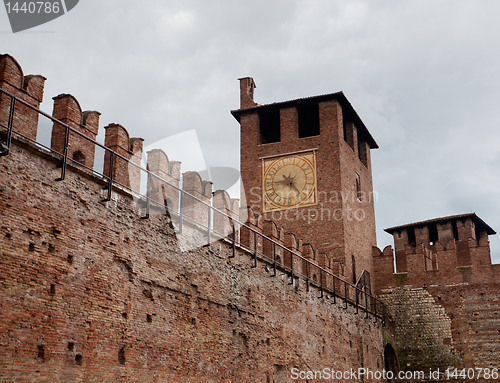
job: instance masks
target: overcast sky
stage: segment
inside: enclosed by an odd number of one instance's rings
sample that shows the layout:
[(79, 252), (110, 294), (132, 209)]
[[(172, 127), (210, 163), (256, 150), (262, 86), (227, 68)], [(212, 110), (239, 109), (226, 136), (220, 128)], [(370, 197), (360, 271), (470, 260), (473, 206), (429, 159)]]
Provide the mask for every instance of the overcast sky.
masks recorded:
[[(169, 136), (195, 129), (208, 166), (239, 167), (239, 125), (229, 112), (239, 107), (239, 77), (250, 76), (256, 81), (255, 101), (262, 104), (343, 91), (381, 148), (372, 152), (374, 187), (379, 197), (376, 207), (378, 245), (382, 248), (392, 243), (392, 237), (383, 232), (384, 228), (442, 216), (474, 212), (496, 230), (500, 230), (500, 115), (498, 111), (500, 103), (500, 2), (496, 0), (471, 1), (288, 0), (223, 1), (219, 0), (180, 1), (82, 0), (75, 8), (60, 18), (30, 30), (12, 34), (5, 10), (0, 10), (1, 53), (9, 53), (17, 59), (27, 74), (41, 74), (47, 77), (43, 109), (51, 113), (53, 97), (61, 93), (72, 93), (84, 109), (101, 111), (101, 128), (113, 121), (126, 127), (131, 135), (145, 138), (145, 146)], [(490, 237), (494, 262), (500, 264), (500, 239)]]

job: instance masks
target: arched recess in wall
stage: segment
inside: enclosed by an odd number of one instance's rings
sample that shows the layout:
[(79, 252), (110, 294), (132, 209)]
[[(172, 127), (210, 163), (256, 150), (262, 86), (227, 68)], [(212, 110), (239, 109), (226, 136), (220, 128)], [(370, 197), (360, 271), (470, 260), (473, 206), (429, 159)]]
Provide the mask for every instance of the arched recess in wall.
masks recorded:
[(83, 151), (78, 150), (73, 153), (73, 160), (83, 165), (85, 165), (85, 155), (81, 152)]
[[(384, 365), (386, 371), (392, 371), (395, 377), (398, 375), (399, 371), (399, 367), (396, 354), (392, 346), (389, 343), (385, 345), (384, 352)], [(396, 380), (394, 379), (388, 379), (388, 383), (394, 382)]]

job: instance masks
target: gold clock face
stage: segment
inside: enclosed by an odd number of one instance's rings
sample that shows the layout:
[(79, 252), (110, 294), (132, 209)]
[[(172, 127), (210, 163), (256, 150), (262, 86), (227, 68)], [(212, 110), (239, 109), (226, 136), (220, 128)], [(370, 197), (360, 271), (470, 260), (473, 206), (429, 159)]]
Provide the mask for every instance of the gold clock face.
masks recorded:
[(265, 212), (308, 206), (317, 204), (316, 169), (315, 153), (310, 152), (299, 154), (263, 159), (263, 208)]

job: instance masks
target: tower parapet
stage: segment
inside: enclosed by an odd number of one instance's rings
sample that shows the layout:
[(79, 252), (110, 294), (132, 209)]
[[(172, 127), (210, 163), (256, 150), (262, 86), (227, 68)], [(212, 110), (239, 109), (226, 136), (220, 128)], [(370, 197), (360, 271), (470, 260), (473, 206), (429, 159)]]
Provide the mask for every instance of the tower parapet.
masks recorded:
[(388, 267), (395, 261), (396, 267), (396, 281), (392, 278), (379, 278), (381, 283), (388, 283), (388, 288), (395, 287), (397, 283), (417, 287), (423, 287), (433, 285), (446, 285), (466, 283), (482, 283), (491, 282), (494, 276), (491, 260), (488, 236), (497, 233), (474, 213), (445, 217), (389, 228), (384, 230), (394, 236), (394, 253), (390, 247), (386, 247), (383, 253), (374, 251), (375, 261), (375, 274), (380, 275), (386, 275)]

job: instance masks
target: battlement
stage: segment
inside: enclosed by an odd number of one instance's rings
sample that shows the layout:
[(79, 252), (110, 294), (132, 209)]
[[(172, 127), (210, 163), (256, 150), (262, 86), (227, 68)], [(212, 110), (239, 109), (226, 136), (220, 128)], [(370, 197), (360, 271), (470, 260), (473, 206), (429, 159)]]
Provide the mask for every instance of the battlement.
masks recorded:
[[(181, 162), (171, 160), (162, 149), (153, 149), (146, 153), (146, 169), (154, 176), (148, 177), (141, 165), (144, 142), (142, 138), (131, 137), (125, 127), (116, 123), (111, 123), (104, 127), (105, 131), (104, 147), (95, 141), (99, 132), (100, 112), (90, 110), (84, 111), (76, 97), (70, 94), (61, 94), (53, 98), (52, 127), (50, 149), (57, 159), (66, 154), (69, 167), (81, 169), (91, 177), (97, 177), (134, 196), (140, 211), (147, 204), (152, 204), (161, 211), (172, 216), (173, 224), (180, 228), (184, 222), (204, 232), (209, 226), (214, 235), (212, 239), (233, 238), (238, 241), (238, 246), (264, 259), (292, 275), (305, 277), (313, 282), (320, 282), (320, 268), (324, 269), (323, 280), (326, 289), (328, 283), (333, 284), (333, 274), (340, 272), (328, 257), (311, 243), (304, 243), (304, 240), (260, 212), (255, 212), (252, 207), (240, 207), (240, 200), (231, 198), (225, 190), (212, 191), (212, 182), (203, 179), (198, 172), (190, 171), (182, 173)], [(37, 110), (42, 99), (44, 76), (23, 76), (22, 68), (10, 55), (2, 55), (0, 59), (0, 88), (21, 99)], [(18, 102), (13, 108), (13, 137), (21, 135), (31, 143), (37, 143), (38, 112)], [(240, 79), (242, 94), (242, 107), (257, 106), (253, 101), (253, 91), (255, 84), (251, 78)], [(10, 103), (9, 95), (1, 94), (0, 120), (5, 128), (9, 125)], [(106, 148), (102, 158), (96, 158), (103, 150), (96, 151), (96, 147)], [(146, 181), (149, 194), (143, 190)], [(108, 186), (108, 194), (114, 189)]]
[[(379, 288), (395, 287), (396, 283), (392, 277), (393, 274), (397, 276), (398, 283), (415, 287), (423, 287), (433, 285), (446, 285), (466, 283), (484, 283), (494, 281), (495, 273), (491, 263), (490, 250), (488, 236), (497, 233), (474, 213), (464, 214), (440, 218), (384, 229), (394, 237), (394, 252), (391, 246), (386, 247), (382, 253), (379, 249), (374, 249), (374, 260), (376, 272), (381, 275)], [(397, 267), (394, 274), (394, 262)]]
[[(34, 108), (38, 109), (43, 99), (44, 85), (46, 78), (40, 75), (32, 75), (24, 76), (22, 68), (16, 60), (8, 54), (4, 54), (0, 56), (0, 88), (4, 89), (22, 100)], [(36, 139), (39, 114), (36, 111), (18, 102), (12, 117), (14, 122), (18, 128), (18, 132), (29, 139)], [(0, 109), (4, 111), (10, 110), (10, 98), (3, 94), (0, 94)], [(0, 116), (0, 124), (7, 126), (10, 117), (8, 113), (2, 113)]]

